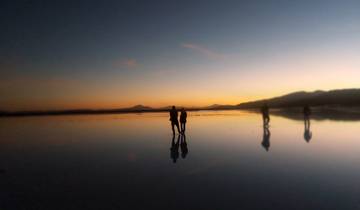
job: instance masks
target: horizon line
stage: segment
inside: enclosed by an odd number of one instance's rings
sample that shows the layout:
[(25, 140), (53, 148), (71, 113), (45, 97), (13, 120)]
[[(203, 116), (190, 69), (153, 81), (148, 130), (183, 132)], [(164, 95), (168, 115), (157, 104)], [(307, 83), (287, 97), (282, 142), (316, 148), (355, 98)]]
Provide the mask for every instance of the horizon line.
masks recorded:
[[(277, 96), (272, 97), (242, 102), (235, 104), (218, 104), (216, 103), (208, 105), (200, 106), (169, 105), (157, 107), (154, 107), (141, 104), (136, 104), (132, 106), (123, 107), (109, 108), (80, 108), (58, 109), (44, 109), (22, 110), (13, 111), (7, 110), (0, 110), (0, 113), (4, 114), (21, 113), (42, 112), (40, 113), (51, 112), (57, 113), (60, 112), (93, 111), (95, 112), (120, 111), (146, 111), (146, 109), (150, 109), (155, 111), (158, 110), (165, 110), (173, 106), (181, 108), (192, 109), (200, 110), (201, 109), (207, 109), (216, 108), (216, 106), (220, 107), (231, 106), (236, 107), (234, 106), (239, 106), (242, 104), (269, 100), (297, 93), (305, 93), (326, 92), (346, 90), (360, 90), (360, 88), (344, 88), (342, 89), (323, 90), (305, 91), (298, 91), (292, 92)], [(139, 110), (135, 109), (139, 106)]]

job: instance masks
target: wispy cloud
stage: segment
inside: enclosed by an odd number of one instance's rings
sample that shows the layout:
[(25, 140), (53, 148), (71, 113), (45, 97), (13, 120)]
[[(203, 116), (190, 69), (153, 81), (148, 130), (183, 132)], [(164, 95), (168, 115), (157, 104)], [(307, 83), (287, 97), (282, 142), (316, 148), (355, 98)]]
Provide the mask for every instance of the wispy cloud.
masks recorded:
[(213, 59), (221, 59), (225, 58), (225, 55), (214, 51), (202, 46), (196, 44), (190, 43), (184, 43), (180, 45), (184, 48), (190, 49), (205, 55)]
[(113, 65), (116, 67), (124, 67), (133, 68), (138, 66), (139, 64), (136, 59), (130, 58), (124, 58), (126, 59), (121, 59), (113, 62)]

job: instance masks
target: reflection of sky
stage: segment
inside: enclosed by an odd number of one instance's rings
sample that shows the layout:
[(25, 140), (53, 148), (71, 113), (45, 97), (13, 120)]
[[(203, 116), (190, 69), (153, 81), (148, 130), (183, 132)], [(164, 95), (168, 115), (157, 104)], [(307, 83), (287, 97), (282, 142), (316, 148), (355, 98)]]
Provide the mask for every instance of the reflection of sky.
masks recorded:
[(87, 107), (91, 108), (128, 106), (140, 103), (152, 106), (160, 106), (172, 104), (195, 105), (206, 105), (214, 103), (238, 103), (242, 101), (272, 96), (298, 90), (331, 89), (357, 87), (359, 75), (360, 28), (359, 1), (346, 1), (221, 1), (196, 2), (192, 1), (171, 2), (165, 1), (153, 2), (144, 1), (139, 3), (119, 1), (93, 3), (86, 1), (74, 3), (26, 2), (15, 1), (4, 5), (0, 10), (2, 17), (0, 22), (6, 29), (0, 34), (0, 57), (1, 77), (0, 92), (3, 96), (0, 100), (2, 109), (65, 108)]
[[(138, 148), (150, 148), (149, 152), (156, 152), (171, 140), (171, 130), (168, 118), (168, 113), (148, 113), (142, 114), (96, 115), (16, 118), (2, 119), (0, 123), (2, 132), (1, 133), (2, 144), (9, 146), (19, 144), (46, 147), (46, 145), (62, 145), (67, 146), (87, 144), (91, 145), (108, 144), (115, 144), (120, 147), (125, 145), (133, 147), (134, 151)], [(349, 121), (311, 120), (311, 129), (313, 136), (309, 143), (305, 142), (303, 135), (304, 131), (304, 122), (300, 120), (293, 120), (283, 117), (271, 116), (270, 137), (271, 147), (266, 157), (274, 159), (280, 158), (307, 159), (317, 159), (317, 161), (354, 161), (357, 156), (360, 145), (356, 135), (360, 121)], [(245, 155), (249, 158), (263, 158), (265, 150), (261, 146), (263, 135), (262, 120), (260, 114), (242, 111), (200, 111), (196, 112), (189, 112), (188, 117), (187, 131), (189, 144), (206, 154), (200, 154), (207, 156), (216, 151), (217, 155), (213, 156), (221, 159), (236, 155)]]
[[(231, 209), (235, 206), (250, 205), (256, 209), (262, 209), (269, 203), (276, 203), (276, 209), (293, 209), (300, 204), (307, 209), (353, 209), (357, 204), (359, 191), (358, 187), (360, 143), (356, 135), (360, 122), (322, 121), (311, 120), (311, 130), (314, 136), (308, 144), (303, 138), (304, 126), (303, 121), (294, 121), (286, 118), (272, 116), (270, 127), (270, 148), (267, 152), (261, 145), (263, 134), (260, 114), (237, 111), (201, 112), (189, 112), (187, 127), (187, 144), (189, 152), (184, 160), (180, 155), (175, 165), (170, 158), (170, 151), (172, 136), (167, 113), (77, 116), (37, 117), (0, 119), (0, 140), (1, 168), (7, 170), (0, 181), (3, 186), (0, 190), (6, 201), (10, 194), (14, 202), (19, 198), (13, 195), (15, 190), (22, 192), (21, 199), (31, 196), (31, 203), (37, 201), (41, 207), (52, 202), (42, 202), (50, 192), (62, 197), (71, 186), (71, 198), (77, 201), (64, 199), (63, 202), (68, 206), (77, 206), (82, 201), (96, 207), (106, 205), (141, 205), (137, 209), (141, 209), (149, 203), (153, 206), (171, 205), (173, 202), (180, 203), (175, 209), (184, 209), (184, 200), (194, 205), (204, 205), (204, 209), (221, 204), (222, 209)], [(89, 193), (97, 198), (83, 201)], [(15, 205), (30, 204), (25, 199)], [(141, 197), (143, 202), (133, 202)]]

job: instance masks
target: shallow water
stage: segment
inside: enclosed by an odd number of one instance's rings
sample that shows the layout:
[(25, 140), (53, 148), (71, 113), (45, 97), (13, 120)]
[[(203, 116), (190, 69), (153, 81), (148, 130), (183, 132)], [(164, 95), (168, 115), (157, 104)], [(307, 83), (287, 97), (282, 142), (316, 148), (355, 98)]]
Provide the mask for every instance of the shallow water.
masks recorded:
[(264, 132), (260, 114), (241, 111), (200, 111), (188, 113), (186, 144), (177, 145), (178, 135), (174, 137), (174, 144), (167, 113), (37, 117), (11, 118), (0, 118), (0, 209), (197, 209), (342, 209), (360, 209), (360, 137), (359, 133), (360, 121), (311, 120), (310, 131), (312, 135), (308, 143), (304, 138), (304, 121), (278, 116), (271, 116), (269, 133)]

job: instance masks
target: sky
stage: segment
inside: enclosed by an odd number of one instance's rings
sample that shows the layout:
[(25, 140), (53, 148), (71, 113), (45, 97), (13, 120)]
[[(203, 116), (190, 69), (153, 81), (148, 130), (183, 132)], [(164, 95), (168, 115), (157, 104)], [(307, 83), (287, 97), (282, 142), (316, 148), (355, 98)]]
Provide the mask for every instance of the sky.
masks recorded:
[(168, 0), (164, 1), (148, 0), (60, 1), (23, 1), (13, 0), (0, 2), (0, 110), (40, 110), (89, 108), (93, 109), (127, 107), (139, 104), (155, 107), (172, 105), (185, 106), (202, 106), (214, 104), (237, 104), (246, 101), (272, 97), (297, 91), (307, 91), (352, 88), (360, 88), (360, 0), (304, 0), (300, 1), (286, 0), (217, 0)]

